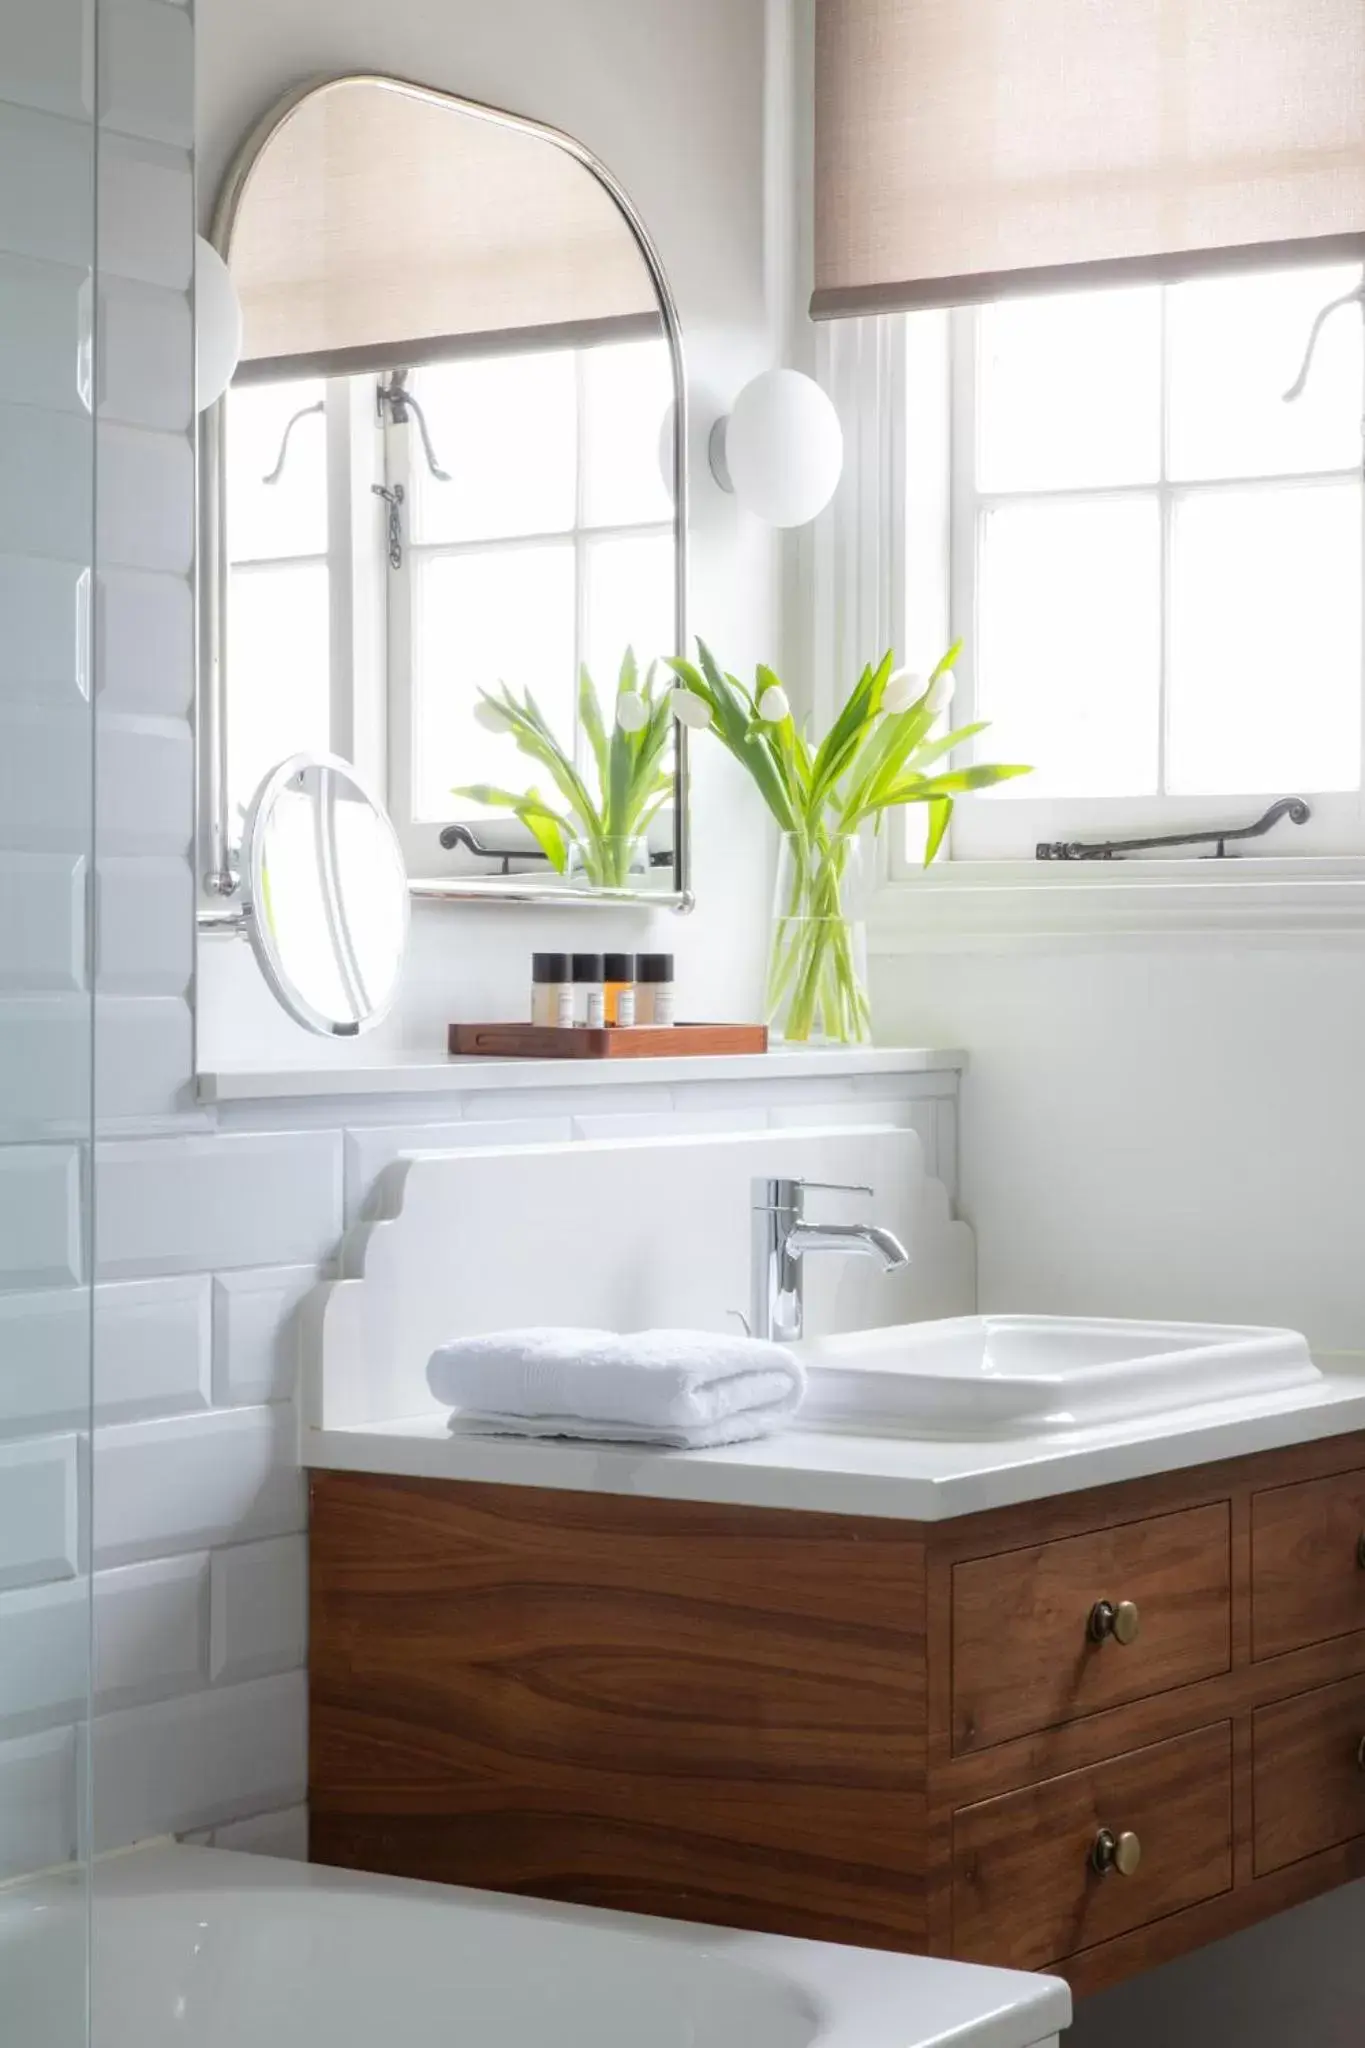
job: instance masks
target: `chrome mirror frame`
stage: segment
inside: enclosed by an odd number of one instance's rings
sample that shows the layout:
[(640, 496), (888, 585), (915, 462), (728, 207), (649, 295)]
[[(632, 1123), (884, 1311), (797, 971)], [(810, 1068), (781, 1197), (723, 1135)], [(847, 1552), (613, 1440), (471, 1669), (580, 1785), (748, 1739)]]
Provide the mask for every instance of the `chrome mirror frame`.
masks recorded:
[[(688, 651), (688, 399), (681, 325), (677, 304), (657, 246), (629, 194), (599, 158), (573, 137), (544, 123), (401, 78), (375, 73), (345, 73), (315, 79), (280, 98), (247, 135), (228, 167), (213, 208), (207, 239), (228, 263), (240, 204), (262, 151), (300, 105), (319, 94), (357, 85), (375, 86), (528, 135), (563, 150), (593, 176), (608, 194), (636, 243), (656, 294), (675, 387), (672, 425), (675, 652)], [(241, 876), (232, 868), (228, 777), (228, 566), (226, 556), (226, 399), (221, 399), (201, 416), (199, 451), (199, 639), (196, 858), (203, 861), (201, 891), (226, 908), (201, 912), (198, 924), (206, 931), (240, 929)], [(577, 908), (630, 903), (685, 912), (692, 910), (688, 730), (676, 720), (671, 889), (580, 889), (527, 875), (409, 879), (410, 894), (424, 900), (516, 902)]]

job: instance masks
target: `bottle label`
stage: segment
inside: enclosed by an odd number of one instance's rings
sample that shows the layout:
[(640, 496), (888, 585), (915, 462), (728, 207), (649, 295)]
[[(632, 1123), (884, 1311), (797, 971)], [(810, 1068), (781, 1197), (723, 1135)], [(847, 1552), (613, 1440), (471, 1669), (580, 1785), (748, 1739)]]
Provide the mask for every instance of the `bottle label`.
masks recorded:
[(654, 1024), (660, 1027), (672, 1027), (676, 1020), (676, 1007), (675, 988), (672, 983), (657, 983), (654, 989)]
[(617, 1022), (620, 1027), (631, 1028), (636, 1024), (637, 1014), (636, 990), (631, 986), (624, 986), (618, 991), (617, 1002)]
[(599, 987), (591, 987), (587, 990), (585, 1023), (588, 1028), (601, 1029), (605, 1024), (605, 991)]
[(574, 1021), (574, 1001), (572, 984), (562, 983), (554, 987), (554, 1000), (555, 1008), (553, 1022), (557, 1028), (572, 1028)]

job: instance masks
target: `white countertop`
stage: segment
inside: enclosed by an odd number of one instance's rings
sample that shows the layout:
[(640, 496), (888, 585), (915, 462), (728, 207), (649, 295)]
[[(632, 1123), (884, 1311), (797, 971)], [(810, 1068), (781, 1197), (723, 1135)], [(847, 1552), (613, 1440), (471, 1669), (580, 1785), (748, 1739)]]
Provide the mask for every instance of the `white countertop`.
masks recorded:
[(1079, 1431), (966, 1442), (792, 1430), (761, 1443), (684, 1453), (599, 1445), (501, 1440), (451, 1432), (443, 1413), (384, 1424), (304, 1433), (302, 1456), (307, 1467), (640, 1496), (932, 1522), (1365, 1429), (1365, 1371), (1334, 1366), (1317, 1385)]
[(960, 1050), (869, 1047), (779, 1047), (765, 1054), (607, 1060), (508, 1059), (477, 1056), (434, 1059), (424, 1054), (391, 1054), (365, 1062), (352, 1058), (268, 1067), (220, 1068), (199, 1073), (196, 1084), (200, 1100), (209, 1103), (388, 1094), (419, 1095), (487, 1090), (681, 1084), (690, 1081), (802, 1080), (961, 1070), (967, 1058)]

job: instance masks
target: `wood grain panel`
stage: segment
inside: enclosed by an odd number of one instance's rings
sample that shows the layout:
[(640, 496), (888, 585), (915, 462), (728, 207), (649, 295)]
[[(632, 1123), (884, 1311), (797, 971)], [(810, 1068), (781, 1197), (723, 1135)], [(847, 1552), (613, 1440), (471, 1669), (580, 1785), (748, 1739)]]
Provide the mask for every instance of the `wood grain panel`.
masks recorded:
[(1259, 1491), (1252, 1496), (1253, 1654), (1260, 1659), (1365, 1628), (1365, 1573), (1358, 1548), (1365, 1537), (1365, 1471), (1358, 1470), (1317, 1480)]
[[(956, 1565), (953, 1574), (953, 1749), (960, 1754), (1225, 1671), (1231, 1658), (1230, 1514), (1226, 1501)], [(1130, 1645), (1089, 1640), (1086, 1622), (1095, 1603), (1135, 1600), (1141, 1611), (1141, 1635)]]
[(552, 1492), (326, 1474), (313, 1481), (311, 1673), (313, 1852), (317, 1860), (845, 1941), (911, 1946), (922, 1928), (925, 1700), (923, 1548), (894, 1524)]
[(1354, 1678), (1258, 1709), (1253, 1718), (1255, 1841), (1255, 1868), (1258, 1876), (1365, 1835), (1365, 1769), (1362, 1765), (1362, 1746), (1365, 1742), (1365, 1680)]
[[(1231, 1727), (1226, 1723), (958, 1812), (953, 1827), (953, 1954), (959, 1958), (1033, 1970), (1230, 1889), (1233, 1881)], [(1095, 1837), (1102, 1828), (1138, 1833), (1142, 1846), (1142, 1866), (1130, 1877), (1097, 1874), (1089, 1860)]]

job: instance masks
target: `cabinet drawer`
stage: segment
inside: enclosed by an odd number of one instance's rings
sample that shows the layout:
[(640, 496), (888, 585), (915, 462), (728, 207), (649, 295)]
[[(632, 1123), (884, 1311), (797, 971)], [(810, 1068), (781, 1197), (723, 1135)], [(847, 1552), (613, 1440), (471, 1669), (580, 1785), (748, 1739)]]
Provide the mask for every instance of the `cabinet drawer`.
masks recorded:
[(1365, 1539), (1365, 1470), (1263, 1491), (1252, 1497), (1252, 1609), (1254, 1658), (1266, 1658), (1365, 1627), (1365, 1572), (1361, 1542)]
[[(1230, 1511), (1227, 1503), (1216, 1504), (960, 1564), (952, 1572), (952, 1735), (955, 1754), (969, 1752), (1125, 1702), (1226, 1671), (1230, 1662)], [(1092, 1635), (1091, 1618), (1099, 1603), (1132, 1603), (1137, 1608), (1137, 1633), (1130, 1642)]]
[[(953, 1957), (1033, 1970), (1231, 1889), (1232, 1879), (1232, 1779), (1230, 1723), (1224, 1723), (956, 1812), (953, 1822)], [(1095, 1847), (1101, 1831), (1138, 1837), (1141, 1861), (1130, 1874), (1096, 1868)]]
[(1253, 1716), (1254, 1854), (1257, 1877), (1365, 1834), (1365, 1678), (1356, 1677), (1260, 1708)]

